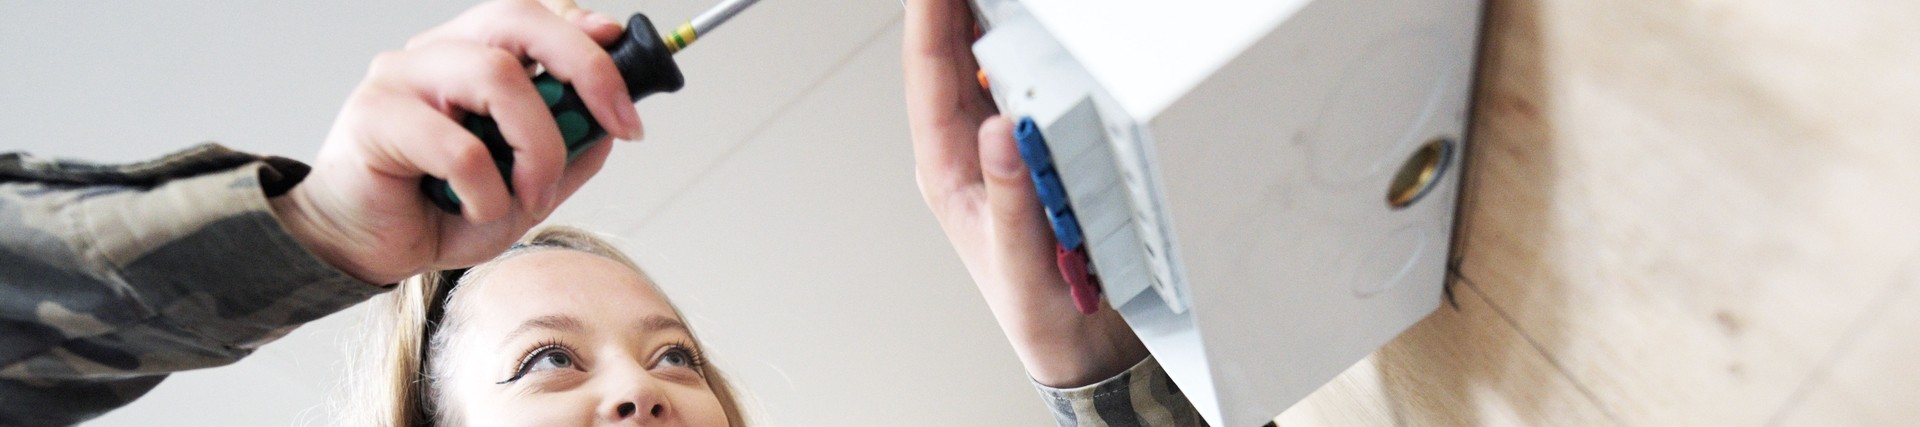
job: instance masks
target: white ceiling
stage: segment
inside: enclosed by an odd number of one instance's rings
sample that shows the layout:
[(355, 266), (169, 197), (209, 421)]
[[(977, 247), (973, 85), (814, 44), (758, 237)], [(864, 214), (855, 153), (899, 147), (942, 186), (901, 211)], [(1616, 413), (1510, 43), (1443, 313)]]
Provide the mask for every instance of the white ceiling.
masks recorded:
[[(555, 220), (615, 234), (687, 312), (715, 357), (747, 391), (759, 424), (780, 426), (959, 425), (1047, 425), (1052, 423), (975, 290), (915, 192), (898, 60), (902, 10), (896, 0), (817, 2), (765, 0), (678, 57), (688, 79), (687, 89), (641, 102), (648, 140), (619, 146), (601, 174), (555, 215)], [(10, 85), (0, 85), (0, 149), (104, 161), (138, 161), (209, 139), (254, 152), (311, 160), (336, 111), (372, 55), (458, 13), (472, 3), (437, 0), (405, 1), (263, 2), (225, 0), (192, 2), (19, 2), (0, 15), (0, 48)], [(340, 376), (344, 351), (355, 344), (356, 310), (313, 323), (235, 366), (178, 374), (141, 400), (92, 424), (97, 425), (329, 425), (332, 418), (324, 402)], [(661, 26), (684, 20), (710, 5), (706, 0), (584, 2), (617, 18), (644, 9)]]

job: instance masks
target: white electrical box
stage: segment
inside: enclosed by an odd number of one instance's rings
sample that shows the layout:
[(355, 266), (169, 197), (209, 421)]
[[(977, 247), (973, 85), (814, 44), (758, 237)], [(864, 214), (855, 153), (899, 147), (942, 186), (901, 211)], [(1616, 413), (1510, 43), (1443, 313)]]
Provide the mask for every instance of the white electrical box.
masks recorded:
[(1430, 313), (1441, 303), (1455, 216), (1482, 6), (1480, 0), (1187, 0), (1183, 1), (973, 0), (985, 33), (973, 48), (1003, 115), (1031, 119), (1043, 135), (1107, 302), (1116, 307), (1211, 425), (1229, 427), (1262, 425)]

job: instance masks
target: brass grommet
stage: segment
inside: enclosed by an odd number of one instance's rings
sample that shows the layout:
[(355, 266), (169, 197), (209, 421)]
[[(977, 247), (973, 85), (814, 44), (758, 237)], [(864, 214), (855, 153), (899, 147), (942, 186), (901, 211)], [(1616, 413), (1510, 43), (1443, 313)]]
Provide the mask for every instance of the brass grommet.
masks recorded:
[(1409, 156), (1401, 166), (1391, 182), (1386, 198), (1388, 205), (1394, 209), (1402, 209), (1419, 200), (1432, 189), (1449, 165), (1454, 143), (1450, 138), (1438, 137), (1429, 141)]

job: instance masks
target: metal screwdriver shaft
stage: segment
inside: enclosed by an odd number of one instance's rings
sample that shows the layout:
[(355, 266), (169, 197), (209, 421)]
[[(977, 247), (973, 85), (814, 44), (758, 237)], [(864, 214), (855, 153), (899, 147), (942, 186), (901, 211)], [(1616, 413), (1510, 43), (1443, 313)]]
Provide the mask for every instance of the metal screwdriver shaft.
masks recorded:
[[(607, 49), (628, 88), (630, 98), (635, 102), (654, 93), (678, 91), (684, 84), (684, 79), (672, 55), (758, 0), (726, 0), (664, 36), (660, 35), (645, 15), (636, 13), (629, 21), (626, 33)], [(605, 128), (591, 119), (591, 114), (572, 86), (542, 72), (532, 80), (551, 112), (567, 148), (569, 161), (606, 135)], [(462, 125), (483, 142), (510, 192), (512, 188), (513, 151), (491, 117), (474, 114), (462, 119)], [(421, 181), (422, 192), (436, 206), (449, 214), (459, 215), (461, 210), (460, 198), (443, 178), (428, 176)]]
[(702, 13), (679, 27), (664, 37), (668, 48), (672, 52), (676, 52), (697, 40), (699, 36), (706, 34), (713, 29), (724, 23), (758, 0), (727, 0)]

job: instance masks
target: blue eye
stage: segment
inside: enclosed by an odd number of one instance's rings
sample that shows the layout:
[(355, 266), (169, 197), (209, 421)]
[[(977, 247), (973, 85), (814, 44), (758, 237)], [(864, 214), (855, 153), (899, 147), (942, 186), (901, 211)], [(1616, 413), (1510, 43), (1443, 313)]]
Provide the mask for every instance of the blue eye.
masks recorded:
[(657, 360), (657, 366), (663, 366), (689, 368), (699, 368), (704, 362), (701, 356), (698, 352), (683, 345), (676, 344), (670, 346), (663, 350)]
[(547, 344), (532, 350), (524, 356), (516, 367), (511, 377), (495, 384), (506, 384), (514, 382), (528, 374), (534, 372), (555, 369), (576, 369), (576, 362), (571, 350), (564, 346), (557, 344)]
[(528, 372), (550, 369), (563, 369), (572, 368), (574, 365), (572, 356), (563, 349), (557, 348), (550, 348), (538, 353), (534, 354), (530, 364), (526, 365), (521, 371)]

